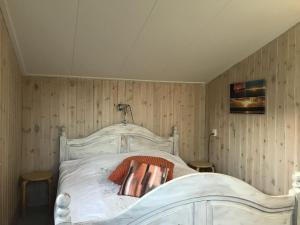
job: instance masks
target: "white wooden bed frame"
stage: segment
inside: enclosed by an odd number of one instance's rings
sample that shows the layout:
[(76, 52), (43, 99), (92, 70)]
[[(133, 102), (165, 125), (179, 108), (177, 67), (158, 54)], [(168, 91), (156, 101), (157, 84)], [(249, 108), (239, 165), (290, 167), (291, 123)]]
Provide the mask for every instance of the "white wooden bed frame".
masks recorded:
[[(295, 173), (293, 177), (293, 187), (289, 195), (281, 196), (272, 196), (266, 195), (241, 180), (226, 175), (209, 173), (200, 173), (184, 176), (170, 181), (150, 192), (141, 198), (134, 204), (122, 213), (116, 217), (108, 220), (99, 222), (93, 221), (82, 223), (75, 223), (77, 225), (178, 225), (300, 225), (298, 201), (300, 194), (300, 173)], [(79, 139), (67, 139), (63, 130), (60, 140), (60, 161), (76, 159), (103, 152), (112, 153), (118, 153), (145, 150), (159, 150), (178, 155), (178, 133), (175, 126), (171, 137), (165, 138), (157, 136), (148, 130), (142, 127), (130, 124), (125, 125), (121, 124), (117, 124), (100, 130), (87, 137)], [(69, 205), (72, 197), (66, 193), (59, 195), (56, 201), (55, 218), (55, 225), (76, 225), (71, 221)]]

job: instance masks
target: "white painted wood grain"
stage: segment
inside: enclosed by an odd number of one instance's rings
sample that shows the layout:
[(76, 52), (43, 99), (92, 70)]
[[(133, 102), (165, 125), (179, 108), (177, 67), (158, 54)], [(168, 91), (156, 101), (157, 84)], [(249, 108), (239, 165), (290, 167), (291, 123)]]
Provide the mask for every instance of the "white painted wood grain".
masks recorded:
[(226, 175), (213, 173), (199, 173), (184, 176), (170, 181), (148, 193), (141, 198), (133, 205), (114, 218), (104, 221), (88, 221), (76, 223), (76, 225), (140, 225), (152, 225), (156, 224), (169, 225), (253, 225), (263, 224), (266, 225), (298, 225), (293, 217), (296, 212), (296, 200), (294, 194), (283, 196), (271, 196), (264, 194), (246, 183), (240, 180)]
[(60, 156), (61, 162), (63, 161), (82, 158), (103, 153), (115, 153), (142, 151), (151, 151), (155, 150), (164, 151), (178, 156), (178, 145), (179, 137), (177, 133), (177, 128), (173, 128), (173, 132), (174, 136), (168, 138), (160, 137), (143, 127), (132, 124), (116, 124), (99, 130), (89, 136), (78, 139), (68, 139), (65, 135), (64, 128), (62, 128), (62, 134), (60, 138)]
[[(212, 173), (199, 173), (183, 176), (175, 179), (162, 185), (145, 195), (132, 205), (116, 217), (103, 221), (84, 221), (75, 224), (78, 225), (152, 225), (156, 224), (169, 225), (253, 225), (261, 224), (270, 225), (298, 225), (294, 216), (298, 213), (297, 201), (300, 191), (300, 173), (295, 174), (293, 180), (293, 189), (288, 196), (270, 196), (263, 193), (241, 180), (227, 175)], [(145, 128), (136, 125), (128, 124), (116, 124), (100, 130), (89, 136), (79, 139), (67, 139), (62, 131), (61, 142), (61, 152), (63, 160), (73, 159), (77, 157), (86, 157), (95, 154), (101, 154), (101, 147), (105, 148), (110, 142), (112, 146), (118, 146), (118, 148), (112, 148), (111, 153), (120, 153), (121, 151), (154, 150), (160, 149), (175, 154), (174, 149), (175, 144), (179, 139), (175, 128), (173, 131), (174, 137), (164, 138), (157, 136)], [(55, 218), (56, 224), (62, 224), (73, 225), (68, 216), (64, 217), (65, 213), (58, 213), (59, 217)], [(69, 212), (69, 204), (57, 207), (57, 212), (65, 211)]]

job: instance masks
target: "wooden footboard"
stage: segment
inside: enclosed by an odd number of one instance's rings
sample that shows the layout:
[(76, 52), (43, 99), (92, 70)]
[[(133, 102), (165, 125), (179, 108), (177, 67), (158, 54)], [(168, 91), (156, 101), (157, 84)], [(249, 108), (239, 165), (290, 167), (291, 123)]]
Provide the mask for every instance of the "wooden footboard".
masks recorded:
[[(283, 196), (270, 196), (264, 194), (242, 181), (232, 177), (220, 174), (204, 173), (199, 173), (185, 176), (175, 179), (157, 188), (144, 196), (133, 205), (117, 217), (104, 221), (93, 221), (75, 224), (80, 225), (128, 225), (155, 225), (159, 224), (166, 225), (212, 225), (214, 224), (223, 225), (300, 225), (297, 221), (297, 197), (299, 190), (298, 180), (300, 180), (299, 174), (294, 176), (294, 188), (289, 195)], [(70, 220), (66, 204), (60, 213), (60, 217), (56, 216), (56, 224), (65, 224), (69, 225), (73, 224)], [(61, 215), (65, 215), (67, 219), (65, 222)], [(59, 206), (56, 210), (60, 210)]]

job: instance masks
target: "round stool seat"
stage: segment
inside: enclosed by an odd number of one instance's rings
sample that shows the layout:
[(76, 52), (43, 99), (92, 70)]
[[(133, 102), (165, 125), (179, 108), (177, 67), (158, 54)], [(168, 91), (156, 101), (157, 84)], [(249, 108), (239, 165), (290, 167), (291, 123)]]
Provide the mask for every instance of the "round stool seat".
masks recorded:
[(209, 162), (205, 161), (198, 160), (189, 162), (188, 161), (188, 165), (193, 168), (200, 172), (201, 168), (202, 170), (205, 169), (209, 169), (213, 172), (215, 172), (215, 169), (213, 164)]
[(34, 182), (37, 181), (42, 181), (47, 180), (51, 178), (52, 178), (52, 173), (48, 171), (36, 171), (34, 172), (29, 173), (25, 174), (24, 174), (21, 176), (23, 180)]
[(213, 164), (209, 162), (203, 161), (193, 161), (188, 163), (191, 164), (189, 165), (199, 168), (209, 168), (213, 166)]

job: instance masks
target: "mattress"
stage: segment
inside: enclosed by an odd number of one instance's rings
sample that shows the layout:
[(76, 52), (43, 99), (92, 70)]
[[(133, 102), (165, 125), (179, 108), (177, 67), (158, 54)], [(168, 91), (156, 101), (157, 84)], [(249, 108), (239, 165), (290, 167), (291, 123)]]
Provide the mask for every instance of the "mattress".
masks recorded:
[(162, 157), (174, 163), (174, 178), (193, 173), (196, 173), (196, 171), (188, 167), (181, 158), (178, 157), (165, 152), (157, 151), (146, 151), (144, 152), (137, 152), (117, 154), (102, 154), (88, 158), (68, 161), (63, 162), (60, 167), (60, 175), (57, 194), (63, 193), (65, 192), (70, 194), (71, 198), (70, 208), (71, 212), (72, 223), (80, 223), (90, 221), (103, 221), (114, 217), (120, 214), (130, 206), (136, 202), (138, 198), (126, 196), (121, 196), (117, 194), (119, 190), (120, 186), (108, 180), (107, 178), (110, 174), (125, 158), (136, 155), (144, 155)]

